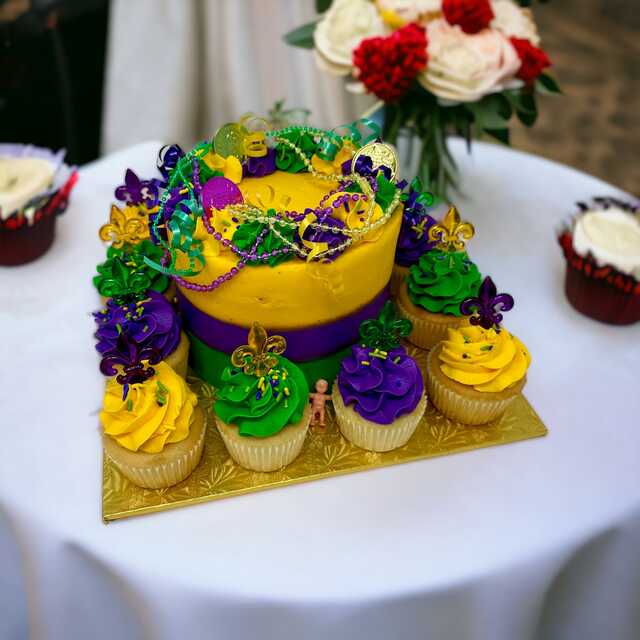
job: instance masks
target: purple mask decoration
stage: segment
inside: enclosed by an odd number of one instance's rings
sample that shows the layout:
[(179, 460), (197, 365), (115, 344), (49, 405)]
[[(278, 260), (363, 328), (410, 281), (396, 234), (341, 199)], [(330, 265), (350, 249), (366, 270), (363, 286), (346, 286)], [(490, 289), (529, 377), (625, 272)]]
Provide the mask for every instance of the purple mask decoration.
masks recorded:
[(209, 213), (212, 207), (216, 209), (222, 209), (231, 204), (241, 204), (244, 200), (241, 192), (235, 183), (228, 179), (221, 176), (217, 176), (209, 179), (202, 188), (201, 199), (204, 210)]
[[(101, 360), (100, 371), (105, 375), (110, 377), (117, 374), (116, 381), (123, 386), (123, 399), (126, 399), (130, 384), (141, 383), (152, 377), (156, 371), (149, 365), (158, 364), (161, 360), (161, 356), (155, 349), (144, 347), (132, 340), (123, 333), (118, 337), (117, 351), (107, 355)], [(120, 374), (114, 366), (121, 366), (123, 370)]]
[(149, 180), (140, 180), (133, 170), (127, 169), (125, 176), (125, 184), (116, 188), (115, 193), (115, 198), (128, 204), (137, 205), (144, 204), (148, 209), (157, 206), (159, 195), (158, 183), (155, 179)]
[(267, 154), (262, 157), (248, 157), (246, 161), (243, 164), (243, 177), (263, 177), (271, 174), (276, 171), (276, 149), (268, 149)]
[(473, 297), (465, 299), (460, 306), (460, 310), (463, 315), (471, 316), (469, 321), (473, 325), (478, 325), (488, 330), (494, 327), (498, 327), (503, 318), (502, 312), (510, 311), (514, 305), (514, 299), (509, 293), (498, 293), (495, 284), (488, 275), (483, 281), (480, 287), (478, 297)]
[(166, 188), (168, 185), (171, 171), (176, 167), (179, 161), (185, 154), (181, 147), (177, 144), (163, 146), (158, 153), (157, 168), (164, 178), (159, 183), (161, 187)]

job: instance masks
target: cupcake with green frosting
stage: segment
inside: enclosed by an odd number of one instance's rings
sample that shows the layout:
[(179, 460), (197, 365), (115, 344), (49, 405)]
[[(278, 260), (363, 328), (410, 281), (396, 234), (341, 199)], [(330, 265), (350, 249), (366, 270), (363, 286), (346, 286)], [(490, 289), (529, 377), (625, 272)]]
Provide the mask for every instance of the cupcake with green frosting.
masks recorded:
[(248, 469), (263, 472), (277, 470), (291, 463), (300, 453), (306, 436), (310, 420), (309, 389), (304, 374), (297, 366), (282, 356), (286, 347), (286, 341), (280, 336), (267, 336), (265, 330), (255, 322), (249, 333), (248, 344), (237, 348), (232, 354), (230, 366), (225, 369), (222, 375), (223, 386), (219, 391), (214, 407), (217, 427), (228, 451), (235, 462)]
[(464, 241), (459, 238), (469, 239), (473, 234), (472, 224), (461, 222), (457, 211), (452, 206), (443, 221), (430, 229), (429, 236), (438, 241), (437, 247), (423, 254), (416, 265), (411, 266), (408, 276), (399, 291), (398, 306), (401, 314), (412, 322), (413, 329), (407, 340), (424, 349), (430, 349), (447, 337), (449, 329), (458, 329), (468, 324), (468, 319), (460, 312), (460, 305), (465, 299), (477, 296), (481, 281), (481, 276), (477, 267), (469, 258), (464, 248)]

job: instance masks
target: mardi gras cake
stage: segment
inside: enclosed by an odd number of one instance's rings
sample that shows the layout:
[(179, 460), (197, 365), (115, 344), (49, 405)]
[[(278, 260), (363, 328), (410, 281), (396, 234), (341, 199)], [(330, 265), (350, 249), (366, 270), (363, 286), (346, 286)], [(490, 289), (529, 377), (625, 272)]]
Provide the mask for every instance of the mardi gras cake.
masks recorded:
[[(260, 118), (246, 117), (239, 122), (223, 126), (210, 141), (201, 142), (186, 154), (176, 144), (162, 149), (157, 163), (163, 180), (140, 180), (131, 171), (115, 195), (126, 203), (123, 209), (112, 210), (112, 220), (101, 236), (114, 241), (93, 282), (104, 297), (134, 290), (140, 283), (161, 293), (166, 287), (165, 277), (176, 283), (176, 300), (190, 344), (190, 364), (198, 375), (217, 385), (232, 353), (257, 319), (270, 334), (283, 335), (288, 345), (288, 358), (299, 366), (311, 385), (321, 377), (332, 383), (343, 359), (357, 340), (360, 323), (378, 315), (389, 296), (389, 287), (401, 228), (404, 248), (419, 247), (424, 230), (419, 220), (431, 198), (416, 180), (410, 184), (397, 178), (397, 159), (393, 148), (379, 141), (379, 131), (373, 123), (362, 121), (329, 131), (298, 125), (274, 131)], [(136, 217), (136, 211), (145, 213), (147, 225)], [(410, 216), (403, 216), (405, 202)]]

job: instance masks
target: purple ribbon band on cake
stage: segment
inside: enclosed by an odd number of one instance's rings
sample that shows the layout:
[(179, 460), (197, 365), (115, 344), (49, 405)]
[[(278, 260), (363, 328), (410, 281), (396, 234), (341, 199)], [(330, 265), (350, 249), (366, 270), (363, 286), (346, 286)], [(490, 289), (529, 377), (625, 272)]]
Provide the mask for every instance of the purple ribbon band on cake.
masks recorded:
[[(286, 357), (291, 360), (302, 362), (323, 358), (357, 342), (359, 338), (359, 326), (365, 320), (377, 317), (389, 296), (387, 287), (370, 302), (355, 312), (332, 322), (312, 327), (288, 330), (281, 330), (276, 327), (265, 327), (270, 334), (276, 333), (283, 336), (287, 342)], [(191, 303), (182, 293), (178, 290), (178, 303), (182, 317), (184, 328), (210, 347), (219, 351), (230, 353), (239, 346), (246, 343), (248, 328), (221, 321), (206, 314)]]

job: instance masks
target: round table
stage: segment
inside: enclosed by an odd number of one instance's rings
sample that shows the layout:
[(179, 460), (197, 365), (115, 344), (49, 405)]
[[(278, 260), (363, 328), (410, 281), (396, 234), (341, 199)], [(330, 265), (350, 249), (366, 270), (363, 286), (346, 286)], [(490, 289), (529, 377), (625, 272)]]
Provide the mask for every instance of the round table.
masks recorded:
[(513, 293), (517, 304), (504, 323), (529, 346), (533, 359), (525, 394), (550, 430), (544, 438), (294, 486), (104, 525), (101, 519), (101, 452), (97, 416), (104, 384), (93, 347), (91, 313), (99, 304), (90, 279), (105, 251), (96, 234), (128, 166), (146, 178), (154, 174), (158, 142), (138, 145), (84, 167), (50, 253), (32, 265), (0, 269), (0, 318), (2, 328), (0, 406), (0, 637), (75, 639), (183, 638), (248, 639), (387, 639), (490, 640), (636, 638), (640, 627), (640, 433), (640, 326), (610, 327), (585, 318), (570, 308), (563, 294), (564, 261), (553, 231), (579, 200), (595, 195), (625, 195), (609, 185), (567, 167), (497, 146), (476, 144), (471, 157), (454, 141), (467, 196), (456, 200), (464, 218), (474, 221), (477, 231), (468, 248), (483, 274), (491, 274), (500, 290)]

